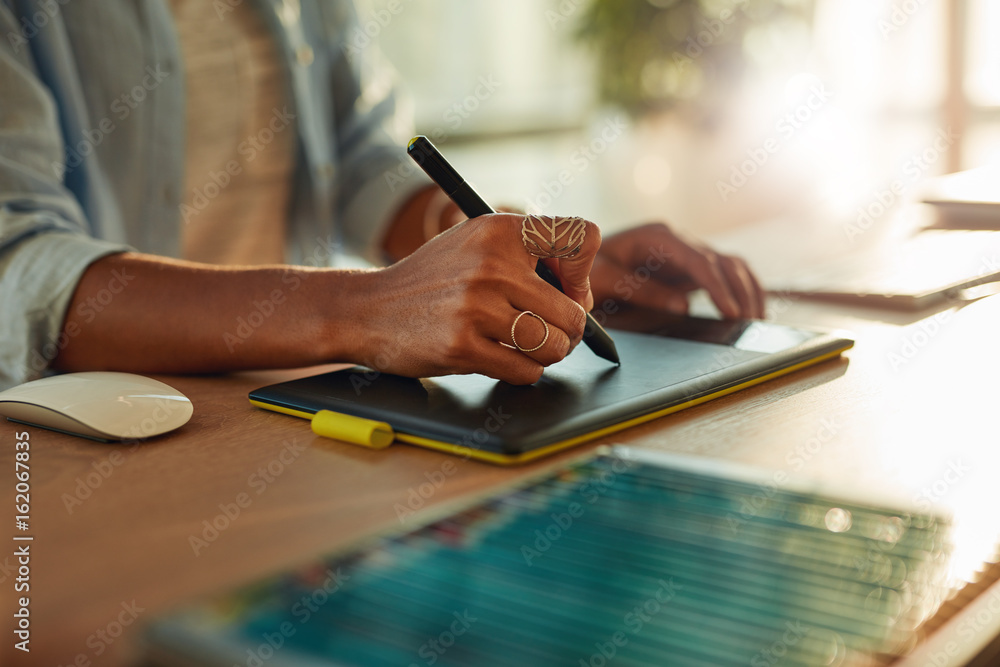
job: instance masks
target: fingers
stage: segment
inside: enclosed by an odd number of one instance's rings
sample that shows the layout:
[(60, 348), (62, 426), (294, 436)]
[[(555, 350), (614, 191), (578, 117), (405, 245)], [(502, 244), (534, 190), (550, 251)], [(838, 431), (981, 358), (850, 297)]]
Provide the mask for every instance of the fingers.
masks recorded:
[(558, 264), (557, 274), (560, 278), (563, 291), (568, 297), (583, 306), (586, 311), (593, 309), (594, 301), (590, 281), (590, 275), (596, 255), (601, 245), (601, 237), (600, 230), (595, 223), (584, 220), (585, 226), (585, 237), (578, 254), (574, 256), (557, 260)]
[(700, 288), (704, 288), (725, 318), (755, 318), (764, 316), (764, 292), (745, 262), (738, 258), (720, 254), (699, 243), (690, 241), (661, 223), (651, 223), (615, 234), (608, 238), (601, 253), (601, 259), (618, 265), (617, 275), (603, 267), (593, 278), (596, 291), (602, 296), (613, 291), (616, 298), (627, 294), (625, 300), (643, 307), (663, 308), (663, 302), (670, 299), (671, 309), (682, 304), (676, 296), (671, 298), (667, 292), (652, 286), (655, 281), (674, 293), (685, 293)]
[[(586, 313), (582, 307), (535, 275), (525, 271), (525, 275), (513, 276), (502, 285), (502, 294), (488, 306), (485, 301), (477, 302), (474, 308), (476, 315), (468, 317), (480, 339), (488, 341), (491, 345), (514, 354), (500, 357), (508, 364), (519, 355), (529, 359), (538, 367), (548, 366), (565, 358), (582, 339), (586, 320)], [(470, 358), (478, 366), (482, 366), (484, 358)], [(497, 376), (487, 371), (479, 371), (492, 376)], [(490, 357), (497, 357), (491, 352)]]
[[(690, 286), (704, 288), (725, 318), (753, 318), (760, 317), (763, 311), (763, 297), (756, 280), (744, 262), (738, 258), (720, 254), (699, 244), (690, 244), (675, 235), (676, 242), (680, 244), (679, 263), (694, 283)], [(668, 282), (676, 282), (676, 276), (672, 276)]]
[(687, 314), (689, 309), (688, 297), (685, 293), (674, 288), (651, 280), (647, 285), (635, 291), (630, 303), (637, 307), (664, 311), (676, 314)]
[[(692, 288), (688, 285), (665, 284), (654, 279), (648, 279), (644, 282), (632, 281), (631, 286), (622, 282), (622, 292), (618, 296), (628, 304), (640, 308), (668, 312), (676, 314), (687, 314), (689, 309), (687, 294)], [(618, 267), (620, 276), (629, 273), (624, 267)]]
[(744, 261), (736, 257), (722, 255), (704, 248), (687, 266), (694, 283), (693, 287), (705, 288), (723, 316), (729, 318), (763, 319), (765, 312), (765, 294), (755, 276)]
[[(416, 337), (408, 347), (412, 354), (394, 364), (393, 371), (409, 375), (437, 375), (455, 373), (478, 373), (516, 384), (537, 382), (543, 368), (564, 358), (582, 339), (587, 314), (580, 302), (590, 306), (589, 271), (600, 243), (600, 234), (595, 224), (582, 220), (574, 227), (581, 235), (570, 237), (575, 256), (557, 264), (558, 275), (569, 294), (563, 294), (536, 274), (537, 258), (530, 254), (522, 237), (524, 216), (493, 213), (468, 220), (436, 236), (409, 257), (384, 270), (392, 288), (391, 307), (379, 322), (404, 320), (426, 322), (427, 335)], [(513, 350), (500, 344), (517, 345)], [(557, 238), (562, 248), (566, 239)]]
[(766, 319), (767, 315), (766, 303), (767, 293), (752, 270), (747, 267), (747, 272), (749, 276), (758, 307), (758, 312), (756, 316), (761, 319)]
[[(572, 342), (566, 332), (543, 318), (538, 319), (510, 306), (491, 319), (491, 323), (483, 325), (475, 339), (464, 343), (460, 359), (453, 359), (454, 366), (447, 372), (475, 372), (513, 384), (531, 384), (539, 380), (545, 367), (561, 361), (572, 348)], [(515, 341), (524, 351), (513, 346)]]
[(579, 217), (532, 216), (518, 217), (518, 232), (523, 250), (531, 259), (533, 264), (539, 257), (559, 279), (563, 293), (589, 311), (594, 302), (590, 284), (590, 272), (596, 255), (601, 245), (601, 234), (596, 224)]
[(739, 301), (727, 276), (724, 266), (723, 257), (708, 249), (692, 249), (692, 253), (687, 256), (687, 269), (695, 283), (706, 290), (725, 318), (739, 318), (742, 312)]
[(582, 339), (586, 321), (586, 311), (579, 305), (535, 275), (529, 274), (507, 283), (504, 287), (505, 307), (495, 307), (489, 318), (484, 320), (480, 328), (481, 334), (495, 345), (512, 353), (529, 358), (539, 366), (549, 366), (565, 358)]
[(499, 345), (496, 340), (481, 339), (474, 350), (477, 357), (480, 370), (476, 371), (489, 377), (516, 385), (534, 384), (542, 377), (544, 366), (530, 356), (515, 349), (510, 349)]
[(495, 340), (501, 345), (509, 349), (513, 348), (543, 366), (548, 366), (558, 362), (567, 356), (575, 344), (567, 332), (541, 315), (529, 310), (518, 310), (512, 307), (507, 314), (509, 324), (503, 322), (496, 333)]
[(764, 300), (763, 293), (752, 273), (744, 262), (738, 258), (719, 255), (719, 261), (731, 292), (734, 296), (739, 307), (739, 317), (748, 318), (764, 318)]

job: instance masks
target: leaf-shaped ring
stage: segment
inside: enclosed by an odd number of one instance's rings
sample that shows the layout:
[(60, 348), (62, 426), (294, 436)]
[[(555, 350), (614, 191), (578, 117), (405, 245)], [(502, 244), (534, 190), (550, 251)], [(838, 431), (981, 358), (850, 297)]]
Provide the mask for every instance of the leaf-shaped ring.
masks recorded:
[(584, 243), (587, 223), (582, 217), (561, 217), (534, 215), (526, 215), (522, 222), (522, 240), (529, 254), (538, 258), (573, 258), (579, 253)]

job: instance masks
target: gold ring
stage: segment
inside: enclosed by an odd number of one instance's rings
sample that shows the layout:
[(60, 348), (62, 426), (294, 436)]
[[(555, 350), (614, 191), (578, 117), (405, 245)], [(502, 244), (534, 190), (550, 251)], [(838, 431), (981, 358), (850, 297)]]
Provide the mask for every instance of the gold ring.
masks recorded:
[[(533, 352), (539, 350), (546, 342), (549, 336), (549, 329), (548, 325), (543, 318), (530, 311), (522, 311), (515, 319), (511, 328), (511, 337), (513, 345), (508, 344), (501, 341), (500, 344), (507, 348), (516, 349), (522, 352)], [(520, 319), (526, 315), (531, 316), (538, 320), (543, 324), (545, 331), (542, 341), (536, 346), (530, 349), (522, 347), (517, 343), (515, 333), (516, 327)]]
[(529, 254), (538, 258), (573, 258), (579, 253), (585, 240), (587, 222), (579, 217), (560, 217), (533, 215), (526, 215), (522, 221), (522, 240)]

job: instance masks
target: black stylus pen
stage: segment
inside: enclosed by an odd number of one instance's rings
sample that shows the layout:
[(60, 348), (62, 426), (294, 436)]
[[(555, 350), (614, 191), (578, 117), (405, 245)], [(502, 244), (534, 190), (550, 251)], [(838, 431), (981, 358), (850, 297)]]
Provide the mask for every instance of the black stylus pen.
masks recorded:
[[(430, 140), (421, 135), (413, 138), (408, 144), (407, 151), (410, 156), (444, 191), (468, 217), (472, 218), (495, 212), (458, 173), (439, 152)], [(585, 327), (583, 340), (596, 355), (614, 363), (621, 364), (614, 341), (595, 319), (588, 312)], [(543, 262), (537, 261), (536, 272), (541, 278), (554, 287), (563, 291), (558, 278)]]

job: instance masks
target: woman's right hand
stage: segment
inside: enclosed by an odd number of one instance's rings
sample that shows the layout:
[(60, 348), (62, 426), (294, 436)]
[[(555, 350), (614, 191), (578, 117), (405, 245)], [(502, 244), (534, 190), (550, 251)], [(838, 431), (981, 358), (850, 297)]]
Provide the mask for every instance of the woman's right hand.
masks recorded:
[[(536, 258), (530, 255), (521, 240), (521, 215), (498, 213), (467, 220), (432, 239), (408, 257), (388, 267), (359, 275), (360, 301), (356, 333), (356, 352), (351, 360), (379, 371), (415, 377), (477, 373), (515, 384), (530, 384), (540, 379), (543, 368), (564, 358), (582, 339), (587, 311), (593, 306), (588, 276), (601, 241), (597, 225), (586, 221), (586, 237), (579, 253), (573, 259), (545, 260), (561, 279), (565, 295), (535, 275)], [(538, 350), (526, 353), (500, 344), (512, 345), (511, 329), (517, 315), (528, 310), (546, 320), (549, 336)], [(522, 317), (516, 327), (517, 342), (526, 349), (539, 344), (545, 335), (543, 323), (531, 317)]]

